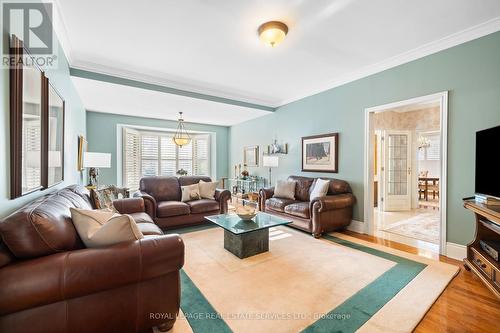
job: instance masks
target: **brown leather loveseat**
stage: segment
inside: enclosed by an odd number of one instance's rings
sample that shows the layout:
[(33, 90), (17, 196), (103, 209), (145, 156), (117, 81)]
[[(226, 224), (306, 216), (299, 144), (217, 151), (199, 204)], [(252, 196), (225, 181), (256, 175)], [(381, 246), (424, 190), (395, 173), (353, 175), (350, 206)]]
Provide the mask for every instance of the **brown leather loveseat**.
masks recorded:
[[(0, 222), (0, 332), (18, 333), (59, 332), (138, 332), (149, 331), (154, 325), (165, 331), (174, 324), (180, 305), (180, 270), (184, 262), (184, 245), (179, 235), (163, 235), (160, 229), (150, 221), (138, 222), (139, 227), (147, 236), (141, 240), (126, 242), (103, 248), (84, 248), (70, 217), (70, 207), (86, 209), (92, 209), (88, 191), (83, 187), (74, 185), (44, 196), (21, 208)], [(143, 203), (141, 198), (128, 200), (137, 211)]]
[(289, 226), (311, 233), (315, 237), (319, 237), (324, 233), (341, 229), (349, 225), (352, 219), (353, 207), (355, 202), (355, 198), (349, 185), (346, 181), (330, 178), (320, 178), (330, 180), (329, 187), (327, 195), (310, 201), (310, 194), (317, 178), (304, 177), (298, 176), (290, 176), (287, 180), (292, 180), (296, 182), (295, 191), (295, 200), (282, 198), (273, 198), (274, 187), (259, 190), (259, 207), (261, 211), (266, 211), (270, 213), (283, 216), (294, 221)]
[(231, 197), (231, 193), (227, 190), (218, 189), (216, 190), (214, 199), (203, 199), (184, 202), (181, 201), (181, 186), (196, 184), (201, 180), (205, 182), (211, 182), (210, 177), (198, 176), (184, 176), (182, 177), (145, 177), (140, 180), (140, 191), (133, 195), (144, 198), (146, 211), (162, 229), (170, 229), (182, 226), (204, 223), (206, 216), (226, 213), (228, 208), (228, 201)]

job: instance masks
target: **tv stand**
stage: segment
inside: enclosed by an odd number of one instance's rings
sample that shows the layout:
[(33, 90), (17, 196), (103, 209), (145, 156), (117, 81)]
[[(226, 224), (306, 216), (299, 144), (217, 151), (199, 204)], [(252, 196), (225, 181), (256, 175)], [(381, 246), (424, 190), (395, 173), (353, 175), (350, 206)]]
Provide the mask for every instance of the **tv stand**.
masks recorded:
[(489, 289), (500, 299), (500, 262), (496, 261), (483, 250), (480, 245), (480, 240), (500, 241), (500, 206), (496, 205), (489, 205), (477, 202), (473, 200), (464, 200), (464, 207), (474, 212), (476, 219), (476, 228), (475, 239), (467, 245), (467, 256), (464, 260), (464, 267), (468, 270), (474, 272)]

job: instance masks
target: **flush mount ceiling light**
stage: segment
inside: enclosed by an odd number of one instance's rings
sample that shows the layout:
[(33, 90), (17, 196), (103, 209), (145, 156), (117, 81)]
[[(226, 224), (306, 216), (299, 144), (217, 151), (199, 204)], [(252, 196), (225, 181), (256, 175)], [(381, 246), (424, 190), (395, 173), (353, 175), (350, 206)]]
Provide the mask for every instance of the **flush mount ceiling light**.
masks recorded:
[(184, 121), (182, 117), (182, 112), (179, 112), (178, 126), (175, 134), (173, 138), (173, 142), (178, 146), (182, 148), (182, 146), (188, 145), (190, 143), (191, 139), (184, 126)]
[(262, 24), (258, 29), (259, 38), (265, 45), (273, 47), (283, 41), (288, 31), (287, 25), (281, 22), (277, 21), (271, 21)]

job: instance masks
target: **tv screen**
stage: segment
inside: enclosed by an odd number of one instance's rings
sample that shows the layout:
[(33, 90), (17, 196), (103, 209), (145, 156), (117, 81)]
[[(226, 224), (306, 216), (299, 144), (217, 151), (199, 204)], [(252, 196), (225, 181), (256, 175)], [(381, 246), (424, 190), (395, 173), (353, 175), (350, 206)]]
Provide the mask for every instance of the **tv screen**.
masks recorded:
[(486, 195), (500, 199), (500, 166), (498, 165), (499, 155), (498, 157), (500, 138), (500, 126), (476, 132), (476, 154), (475, 177), (475, 190), (476, 194)]

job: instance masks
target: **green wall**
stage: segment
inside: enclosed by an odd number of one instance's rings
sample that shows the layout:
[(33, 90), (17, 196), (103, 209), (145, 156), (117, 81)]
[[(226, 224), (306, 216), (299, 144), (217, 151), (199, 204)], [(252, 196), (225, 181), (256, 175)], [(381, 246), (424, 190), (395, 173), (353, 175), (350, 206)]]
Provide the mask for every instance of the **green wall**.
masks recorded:
[[(1, 109), (0, 122), (0, 218), (5, 216), (16, 209), (40, 196), (70, 184), (83, 183), (82, 174), (77, 169), (77, 142), (78, 135), (85, 135), (86, 131), (85, 110), (79, 96), (74, 87), (70, 78), (69, 71), (69, 67), (64, 52), (56, 40), (54, 40), (55, 46), (59, 48), (58, 55), (59, 61), (59, 65), (57, 69), (46, 70), (46, 75), (54, 86), (65, 100), (65, 148), (64, 174), (65, 182), (53, 188), (43, 191), (39, 191), (14, 200), (10, 200), (10, 137), (9, 80), (9, 71), (6, 69), (0, 69), (0, 105)], [(8, 35), (3, 33), (0, 54), (3, 54), (3, 49), (8, 47)]]
[[(117, 125), (130, 125), (150, 127), (170, 129), (175, 130), (177, 126), (177, 121), (172, 121), (148, 118), (102, 113), (87, 111), (87, 133), (88, 147), (89, 151), (95, 152), (112, 153), (112, 167), (109, 169), (100, 169), (100, 176), (99, 180), (101, 184), (118, 184), (117, 163)], [(227, 176), (228, 160), (228, 136), (229, 128), (222, 126), (207, 125), (191, 123), (186, 123), (186, 129), (196, 131), (212, 132), (216, 134), (216, 178)]]
[[(273, 114), (230, 127), (230, 169), (242, 160), (242, 150), (245, 145), (267, 145), (274, 139), (289, 143), (289, 154), (280, 157), (280, 167), (273, 171), (273, 179), (284, 178), (291, 174), (301, 174), (311, 176), (332, 176), (328, 174), (301, 172), (300, 140), (302, 136), (333, 132), (340, 132), (339, 161), (339, 173), (333, 176), (348, 181), (351, 185), (357, 198), (357, 204), (354, 209), (354, 219), (363, 220), (363, 204), (364, 187), (363, 182), (364, 112), (365, 108), (448, 90), (449, 94), (448, 155), (447, 241), (466, 245), (474, 236), (473, 216), (462, 207), (462, 198), (474, 194), (474, 167), (475, 131), (500, 124), (500, 32), (493, 34), (332, 89), (280, 107)], [(267, 176), (267, 168), (250, 168), (251, 173)]]

